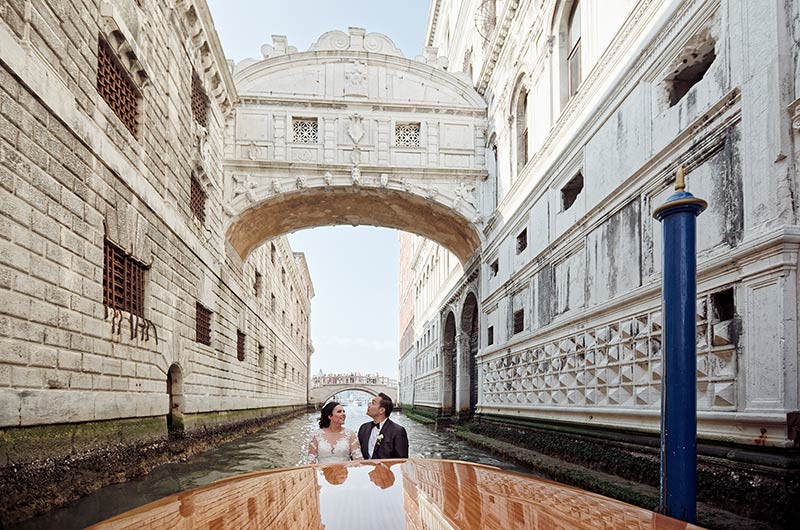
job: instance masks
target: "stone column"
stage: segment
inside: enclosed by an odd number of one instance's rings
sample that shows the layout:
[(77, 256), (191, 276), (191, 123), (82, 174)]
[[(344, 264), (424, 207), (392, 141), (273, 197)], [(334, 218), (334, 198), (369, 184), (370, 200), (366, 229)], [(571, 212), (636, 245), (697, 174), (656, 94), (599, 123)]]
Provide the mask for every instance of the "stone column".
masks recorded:
[(469, 375), (470, 335), (466, 333), (459, 333), (456, 338), (457, 355), (456, 396), (455, 411), (458, 413), (469, 410), (469, 398), (470, 384)]

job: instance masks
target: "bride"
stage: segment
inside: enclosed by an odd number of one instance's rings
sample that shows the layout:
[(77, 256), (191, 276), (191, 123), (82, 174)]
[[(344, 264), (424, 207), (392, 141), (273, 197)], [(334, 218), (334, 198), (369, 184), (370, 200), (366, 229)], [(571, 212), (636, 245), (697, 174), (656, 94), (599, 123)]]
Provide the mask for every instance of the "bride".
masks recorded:
[(312, 464), (334, 462), (341, 462), (362, 459), (361, 448), (355, 432), (344, 427), (346, 416), (344, 408), (338, 402), (329, 402), (322, 409), (319, 421), (320, 429), (313, 433), (308, 446), (307, 463)]

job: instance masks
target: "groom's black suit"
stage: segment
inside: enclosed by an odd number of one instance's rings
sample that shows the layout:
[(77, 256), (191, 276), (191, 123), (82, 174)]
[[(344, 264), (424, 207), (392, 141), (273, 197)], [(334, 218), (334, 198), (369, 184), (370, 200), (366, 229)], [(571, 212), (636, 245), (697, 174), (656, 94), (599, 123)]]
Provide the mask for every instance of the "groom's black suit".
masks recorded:
[(372, 457), (368, 453), (368, 448), (370, 435), (373, 429), (373, 422), (364, 423), (359, 429), (358, 436), (363, 456), (366, 459), (408, 458), (408, 439), (406, 431), (403, 427), (393, 422), (389, 419), (386, 419), (380, 431), (379, 435), (383, 435), (380, 445), (376, 443)]

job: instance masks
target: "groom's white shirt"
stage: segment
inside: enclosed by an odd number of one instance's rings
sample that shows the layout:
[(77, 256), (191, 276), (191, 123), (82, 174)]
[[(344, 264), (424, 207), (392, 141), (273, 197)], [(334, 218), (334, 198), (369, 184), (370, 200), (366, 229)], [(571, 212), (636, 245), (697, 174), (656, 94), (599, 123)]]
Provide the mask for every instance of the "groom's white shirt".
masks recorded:
[(372, 457), (377, 440), (378, 435), (382, 429), (385, 423), (388, 418), (382, 421), (379, 428), (372, 427), (368, 442), (368, 452), (370, 459)]

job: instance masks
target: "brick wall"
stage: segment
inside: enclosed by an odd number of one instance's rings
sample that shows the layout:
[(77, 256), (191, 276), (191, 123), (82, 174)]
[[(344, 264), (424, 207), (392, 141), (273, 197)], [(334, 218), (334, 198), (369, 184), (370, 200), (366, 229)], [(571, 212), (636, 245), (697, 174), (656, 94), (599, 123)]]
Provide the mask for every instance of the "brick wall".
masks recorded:
[[(226, 247), (223, 223), (222, 132), (234, 95), (226, 86), (227, 66), (213, 50), (219, 43), (206, 35), (205, 2), (180, 2), (175, 10), (160, 2), (112, 2), (78, 2), (2, 0), (0, 8), (0, 244), (0, 427), (23, 426), (166, 415), (170, 407), (166, 386), (168, 368), (177, 363), (181, 370), (184, 414), (305, 404), (308, 344), (307, 327), (300, 322), (310, 314), (310, 287), (285, 238), (274, 240), (277, 251), (274, 265), (267, 244), (242, 264)], [(96, 91), (98, 36), (116, 42), (123, 36), (120, 54), (133, 53), (137, 61), (132, 70), (142, 72), (139, 131), (134, 137)], [(108, 237), (149, 267), (145, 273), (144, 318), (151, 322), (146, 341), (140, 326), (132, 338), (130, 315), (123, 313), (121, 321), (103, 306), (104, 238)], [(199, 131), (190, 108), (192, 72), (198, 72), (210, 101), (207, 131)], [(195, 342), (195, 309), (197, 300), (213, 311), (211, 347)], [(191, 175), (199, 175), (207, 195), (205, 224), (194, 219), (189, 204)], [(237, 329), (246, 333), (244, 361), (237, 360)], [(264, 276), (259, 297), (252, 286), (256, 269)], [(278, 312), (270, 310), (271, 294), (276, 295)], [(261, 343), (267, 363), (259, 360), (257, 344)], [(281, 280), (281, 267), (288, 273), (285, 285)]]

